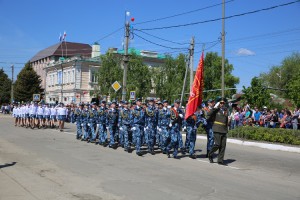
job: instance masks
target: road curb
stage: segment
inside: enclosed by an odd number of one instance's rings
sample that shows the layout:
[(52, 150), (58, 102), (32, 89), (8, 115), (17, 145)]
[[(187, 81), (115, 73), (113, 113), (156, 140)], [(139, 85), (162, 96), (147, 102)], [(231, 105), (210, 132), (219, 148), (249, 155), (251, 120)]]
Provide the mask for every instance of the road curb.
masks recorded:
[[(272, 144), (256, 142), (244, 141), (236, 139), (231, 139), (229, 138), (228, 137), (227, 142), (230, 143), (247, 146), (252, 146), (266, 149), (273, 150), (285, 151), (287, 152), (300, 153), (300, 148), (296, 147), (284, 146), (286, 145)], [(197, 138), (198, 139), (202, 139), (207, 140), (207, 138), (206, 136), (202, 136), (198, 135)]]

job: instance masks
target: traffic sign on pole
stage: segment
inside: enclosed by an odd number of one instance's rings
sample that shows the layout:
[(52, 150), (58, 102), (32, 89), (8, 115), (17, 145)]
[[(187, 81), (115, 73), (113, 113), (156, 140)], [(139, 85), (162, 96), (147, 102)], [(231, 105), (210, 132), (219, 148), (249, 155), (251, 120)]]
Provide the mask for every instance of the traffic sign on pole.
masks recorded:
[(33, 101), (40, 101), (40, 94), (33, 94)]
[(135, 97), (136, 95), (135, 91), (130, 91), (130, 100), (135, 100)]
[(121, 87), (121, 86), (119, 82), (117, 81), (115, 81), (112, 85), (112, 86), (116, 93)]

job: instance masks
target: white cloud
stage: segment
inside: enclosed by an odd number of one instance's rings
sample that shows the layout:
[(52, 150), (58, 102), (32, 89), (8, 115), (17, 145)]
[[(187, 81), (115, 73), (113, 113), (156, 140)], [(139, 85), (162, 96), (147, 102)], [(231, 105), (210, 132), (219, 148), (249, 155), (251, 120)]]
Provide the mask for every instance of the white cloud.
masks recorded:
[(245, 48), (239, 48), (241, 49), (237, 50), (236, 55), (241, 56), (248, 56), (255, 55), (255, 52), (252, 51)]

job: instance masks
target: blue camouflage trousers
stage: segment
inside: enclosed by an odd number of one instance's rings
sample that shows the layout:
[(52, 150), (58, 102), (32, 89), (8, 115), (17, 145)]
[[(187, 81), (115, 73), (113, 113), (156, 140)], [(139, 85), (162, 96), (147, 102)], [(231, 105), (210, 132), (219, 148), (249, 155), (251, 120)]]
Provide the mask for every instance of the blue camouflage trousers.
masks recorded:
[(109, 127), (108, 127), (110, 135), (110, 141), (109, 146), (114, 146), (115, 144), (115, 139), (116, 129), (117, 127), (115, 125), (111, 124), (109, 124)]
[[(123, 125), (121, 126), (122, 130), (123, 137), (124, 141), (123, 139), (124, 148), (127, 149), (129, 148), (129, 134), (130, 126), (128, 125)], [(121, 130), (120, 131), (121, 133)]]
[(83, 133), (84, 131), (83, 137), (84, 135), (83, 139), (85, 139), (85, 140), (89, 138), (89, 131), (88, 122), (84, 122), (82, 123), (83, 129)]
[(168, 154), (170, 150), (173, 149), (174, 149), (173, 154), (174, 157), (176, 157), (178, 153), (179, 144), (180, 140), (180, 137), (182, 137), (178, 126), (173, 126), (172, 128), (171, 126), (170, 133), (171, 141), (167, 148), (167, 150)]
[(142, 142), (143, 146), (144, 144), (148, 145), (149, 139), (149, 133), (148, 135), (149, 132), (145, 130), (145, 127), (142, 131)]
[(135, 139), (136, 153), (139, 153), (141, 148), (142, 140), (142, 126), (135, 124), (134, 126), (133, 124), (134, 131), (133, 129), (133, 134)]
[(107, 138), (106, 125), (104, 124), (99, 124), (98, 133), (99, 131), (99, 143), (103, 143), (106, 142)]
[(156, 129), (155, 132), (155, 144), (159, 146), (160, 147), (161, 147), (162, 141), (161, 133)]
[(124, 132), (123, 125), (122, 125), (119, 130), (119, 144), (123, 146), (124, 144), (124, 135), (125, 133)]
[[(179, 144), (179, 148), (182, 149), (184, 148), (183, 141), (182, 134), (179, 134), (178, 136)], [(179, 130), (179, 132), (180, 132), (180, 131)]]
[(81, 138), (82, 136), (82, 126), (80, 122), (78, 122), (76, 123), (77, 131), (77, 138)]
[(155, 130), (153, 126), (154, 125), (148, 125), (145, 129), (145, 135), (147, 136), (147, 140), (148, 150), (150, 151), (154, 150), (155, 134)]
[(95, 124), (96, 126), (95, 122), (90, 122), (89, 125), (89, 131), (90, 139), (94, 141), (96, 140), (96, 136), (97, 134), (95, 128)]
[(189, 154), (192, 155), (195, 153), (194, 151), (196, 139), (196, 135), (197, 129), (195, 126), (187, 126), (187, 141), (189, 142), (185, 143), (188, 145), (189, 149)]
[(161, 147), (163, 152), (167, 152), (167, 148), (170, 142), (170, 133), (167, 127), (166, 126), (162, 126), (164, 127), (161, 127), (161, 132), (160, 132), (162, 140), (162, 147)]
[(211, 150), (214, 144), (214, 136), (212, 128), (213, 124), (212, 122), (207, 122), (206, 130), (207, 136), (207, 153)]

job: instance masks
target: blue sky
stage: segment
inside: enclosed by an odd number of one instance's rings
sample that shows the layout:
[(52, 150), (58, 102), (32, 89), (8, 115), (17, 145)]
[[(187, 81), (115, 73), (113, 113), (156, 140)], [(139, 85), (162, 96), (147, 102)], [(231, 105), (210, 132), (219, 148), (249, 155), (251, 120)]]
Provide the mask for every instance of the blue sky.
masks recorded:
[[(11, 77), (11, 63), (14, 63), (16, 75), (27, 61), (39, 51), (58, 42), (59, 34), (67, 31), (67, 41), (86, 43), (91, 44), (98, 40), (101, 46), (101, 52), (105, 53), (109, 47), (115, 47), (122, 48), (124, 30), (120, 30), (108, 37), (100, 39), (124, 26), (125, 12), (130, 11), (130, 18), (134, 16), (135, 22), (131, 25), (136, 29), (145, 29), (198, 22), (222, 17), (222, 9), (221, 5), (166, 19), (145, 23), (140, 23), (147, 21), (171, 16), (223, 3), (221, 0), (191, 0), (187, 1), (171, 0), (153, 0), (149, 1), (125, 0), (114, 0), (110, 1), (90, 0), (83, 1), (77, 0), (62, 1), (58, 0), (0, 0), (0, 65)], [(295, 52), (300, 52), (300, 2), (294, 4), (267, 11), (229, 19), (225, 21), (226, 37), (226, 57), (234, 67), (233, 75), (240, 77), (240, 84), (236, 87), (249, 86), (252, 78), (263, 72), (267, 72), (271, 66), (279, 65), (284, 58)], [(200, 55), (202, 44), (197, 43), (215, 41), (221, 36), (222, 26), (222, 20), (218, 21), (176, 28), (155, 30), (145, 30), (146, 33), (178, 43), (183, 43), (183, 45), (166, 42), (140, 32), (135, 31), (135, 33), (155, 43), (174, 48), (188, 48), (191, 37), (195, 36), (196, 43), (194, 63), (196, 68)], [(226, 9), (226, 16), (229, 16), (286, 3), (294, 0), (227, 0)], [(177, 50), (166, 48), (149, 43), (135, 36), (131, 41), (130, 46), (139, 49), (157, 51), (161, 53), (169, 52), (176, 56), (178, 51), (187, 52), (185, 49)], [(221, 56), (221, 44), (218, 44), (208, 50), (218, 52)], [(205, 47), (210, 47), (209, 42)]]

